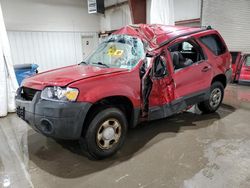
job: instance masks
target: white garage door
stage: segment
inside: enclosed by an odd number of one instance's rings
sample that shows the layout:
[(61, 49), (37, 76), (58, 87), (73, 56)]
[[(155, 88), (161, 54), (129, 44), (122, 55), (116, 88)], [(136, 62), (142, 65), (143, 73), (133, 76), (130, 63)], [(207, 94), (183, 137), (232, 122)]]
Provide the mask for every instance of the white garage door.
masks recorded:
[[(76, 64), (82, 61), (86, 52), (83, 51), (82, 37), (89, 37), (93, 40), (91, 40), (94, 44), (87, 46), (93, 48), (98, 44), (98, 39), (97, 34), (93, 33), (67, 32), (40, 32), (12, 31), (8, 31), (8, 35), (10, 43), (12, 56), (14, 64), (26, 64), (34, 63), (39, 65), (39, 72), (51, 69), (65, 66), (69, 65)], [(88, 52), (92, 50), (93, 49), (88, 49)]]
[(202, 25), (205, 26), (210, 25), (221, 33), (231, 51), (237, 51), (250, 52), (250, 0), (203, 0), (202, 21)]

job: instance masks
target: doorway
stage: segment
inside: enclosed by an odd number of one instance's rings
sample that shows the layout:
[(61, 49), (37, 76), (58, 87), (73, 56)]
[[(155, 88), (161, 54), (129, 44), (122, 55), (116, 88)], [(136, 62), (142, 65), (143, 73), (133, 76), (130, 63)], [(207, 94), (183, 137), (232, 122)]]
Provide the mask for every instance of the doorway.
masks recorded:
[(82, 49), (82, 55), (83, 59), (84, 59), (90, 55), (90, 54), (94, 49), (94, 37), (92, 36), (83, 36), (81, 37)]

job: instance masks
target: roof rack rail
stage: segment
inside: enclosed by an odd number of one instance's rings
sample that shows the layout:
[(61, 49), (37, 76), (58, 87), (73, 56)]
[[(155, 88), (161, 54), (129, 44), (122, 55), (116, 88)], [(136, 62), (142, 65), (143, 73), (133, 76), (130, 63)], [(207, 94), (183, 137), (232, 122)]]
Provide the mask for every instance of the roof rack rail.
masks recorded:
[(213, 29), (211, 25), (207, 25), (209, 26), (201, 26), (202, 29), (210, 30)]
[(211, 25), (209, 25), (205, 28), (208, 30), (209, 30), (213, 29)]
[(154, 49), (153, 50), (159, 49), (160, 48), (168, 44), (174, 40), (180, 37), (181, 37), (197, 33), (204, 31), (208, 30), (207, 29), (207, 26), (205, 29), (204, 27), (199, 29), (198, 30), (189, 32), (187, 33), (181, 34), (171, 38), (163, 42), (157, 47)]

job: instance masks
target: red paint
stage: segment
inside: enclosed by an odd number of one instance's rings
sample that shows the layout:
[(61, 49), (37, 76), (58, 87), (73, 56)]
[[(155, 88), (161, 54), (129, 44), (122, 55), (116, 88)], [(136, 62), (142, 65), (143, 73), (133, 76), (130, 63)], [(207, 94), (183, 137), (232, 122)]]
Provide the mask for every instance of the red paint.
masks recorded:
[(156, 24), (140, 24), (136, 25), (129, 25), (118, 30), (113, 33), (116, 34), (128, 34), (134, 36), (136, 36), (147, 41), (150, 47), (154, 48), (158, 47), (161, 43), (166, 41), (175, 36), (191, 32), (200, 30), (200, 28), (193, 28), (181, 26), (168, 26)]
[[(157, 106), (165, 104), (182, 97), (209, 88), (214, 77), (220, 74), (224, 75), (226, 70), (230, 69), (230, 63), (231, 57), (227, 49), (224, 55), (216, 56), (204, 45), (199, 41), (199, 37), (210, 34), (215, 34), (221, 37), (216, 30), (207, 30), (182, 37), (177, 38), (169, 44), (155, 50), (161, 43), (179, 35), (188, 33), (199, 30), (198, 28), (180, 27), (157, 25), (153, 25), (139, 24), (141, 25), (127, 26), (122, 28), (113, 34), (122, 34), (136, 36), (140, 38), (148, 43), (151, 54), (161, 54), (167, 63), (167, 67), (169, 74), (165, 78), (159, 79), (152, 78), (153, 86), (149, 100), (150, 100), (150, 106)], [(39, 74), (25, 80), (23, 86), (41, 90), (47, 86), (67, 86), (79, 89), (80, 93), (77, 100), (79, 102), (89, 102), (94, 103), (106, 97), (115, 96), (125, 96), (132, 102), (134, 107), (140, 108), (141, 104), (141, 81), (139, 77), (139, 70), (143, 62), (142, 60), (131, 70), (116, 68), (105, 68), (82, 65), (76, 65), (58, 69)], [(202, 48), (206, 57), (205, 62), (185, 68), (183, 71), (175, 72), (172, 63), (168, 47), (178, 41), (184, 40), (190, 37), (192, 37)], [(203, 72), (204, 67), (209, 71)], [(152, 61), (149, 67), (152, 67)]]
[(31, 87), (40, 90), (44, 89), (44, 87), (49, 86), (65, 86), (69, 84), (70, 83), (75, 82), (79, 80), (93, 77), (98, 76), (105, 75), (113, 73), (125, 71), (127, 69), (109, 68), (103, 68), (91, 66), (76, 65), (72, 65), (72, 66), (65, 67), (57, 69), (44, 72), (36, 75), (32, 77), (27, 80), (25, 80), (24, 85), (27, 87)]
[(233, 53), (237, 56), (232, 64), (233, 73), (232, 76), (232, 80), (238, 82), (249, 82), (250, 84), (250, 67), (248, 63), (247, 65), (247, 58), (250, 58), (250, 54), (238, 52), (230, 52)]

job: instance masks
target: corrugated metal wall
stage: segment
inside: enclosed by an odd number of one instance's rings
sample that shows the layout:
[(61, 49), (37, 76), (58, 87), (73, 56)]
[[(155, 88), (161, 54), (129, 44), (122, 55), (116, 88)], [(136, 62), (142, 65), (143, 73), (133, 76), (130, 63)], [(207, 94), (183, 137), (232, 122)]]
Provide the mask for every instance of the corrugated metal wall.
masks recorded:
[(210, 25), (221, 33), (231, 51), (237, 50), (246, 52), (250, 50), (250, 0), (211, 0), (203, 0), (202, 21), (202, 25)]
[(184, 20), (195, 19), (200, 18), (201, 6), (201, 0), (184, 0), (186, 1), (180, 0), (174, 0), (174, 13), (175, 21), (180, 21)]
[(76, 64), (82, 61), (83, 57), (83, 53), (81, 39), (82, 36), (93, 36), (96, 41), (96, 45), (98, 42), (97, 33), (66, 32), (38, 32), (16, 31), (8, 31), (8, 35), (10, 43), (12, 56), (14, 64), (35, 63), (39, 65), (39, 71), (43, 71), (51, 69), (69, 65)]

